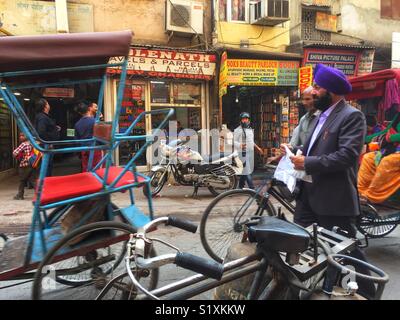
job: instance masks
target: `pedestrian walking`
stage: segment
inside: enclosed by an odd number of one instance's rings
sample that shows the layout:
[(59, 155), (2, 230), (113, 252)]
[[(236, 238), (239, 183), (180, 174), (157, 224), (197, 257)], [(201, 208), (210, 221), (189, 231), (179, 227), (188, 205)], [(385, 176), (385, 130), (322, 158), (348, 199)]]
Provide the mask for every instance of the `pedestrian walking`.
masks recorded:
[(254, 184), (252, 178), (252, 174), (254, 167), (254, 149), (256, 149), (260, 154), (264, 154), (262, 150), (254, 141), (254, 132), (250, 125), (250, 115), (246, 112), (242, 112), (240, 115), (240, 124), (234, 131), (234, 147), (236, 152), (237, 150), (239, 157), (243, 163), (243, 171), (241, 175), (240, 174), (239, 187), (240, 189), (244, 188), (246, 182), (249, 188), (254, 189)]
[(19, 183), (18, 192), (14, 199), (17, 200), (24, 200), (24, 189), (28, 184), (35, 185), (35, 170), (31, 165), (29, 160), (33, 153), (33, 147), (22, 132), (19, 135), (19, 139), (20, 145), (13, 151), (13, 155), (19, 163), (18, 171), (19, 177)]

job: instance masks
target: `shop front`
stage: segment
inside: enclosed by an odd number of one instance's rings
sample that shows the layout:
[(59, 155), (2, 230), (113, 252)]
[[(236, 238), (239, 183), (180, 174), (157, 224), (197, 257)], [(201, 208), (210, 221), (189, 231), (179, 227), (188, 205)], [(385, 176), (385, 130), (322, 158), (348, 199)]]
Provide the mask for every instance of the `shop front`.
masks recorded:
[(4, 178), (8, 176), (14, 174), (12, 153), (14, 144), (13, 140), (15, 128), (9, 108), (0, 100), (0, 179)]
[(258, 158), (255, 164), (255, 168), (263, 166), (268, 158), (276, 155), (280, 144), (289, 142), (291, 134), (298, 123), (299, 113), (297, 108), (300, 59), (285, 60), (281, 59), (269, 60), (241, 58), (231, 58), (228, 51), (226, 60), (221, 65), (220, 84), (220, 91), (222, 111), (222, 125), (232, 131), (239, 125), (239, 114), (245, 111), (250, 113), (252, 126), (254, 130), (255, 142), (264, 150), (264, 157)]
[[(128, 74), (125, 86), (121, 113), (119, 119), (119, 129), (122, 133), (141, 112), (167, 108), (173, 108), (175, 112), (173, 117), (163, 132), (168, 140), (177, 134), (194, 134), (203, 129), (209, 129), (209, 112), (211, 83), (214, 79), (215, 73), (216, 56), (205, 52), (189, 51), (179, 51), (171, 49), (152, 49), (140, 47), (131, 47), (128, 65)], [(110, 69), (108, 73), (108, 82), (105, 100), (105, 120), (109, 121), (115, 105), (115, 100), (118, 83), (113, 76), (121, 71), (117, 69)], [(119, 164), (123, 165), (131, 158), (144, 142), (128, 142), (119, 148), (116, 158)], [(148, 133), (162, 121), (162, 115), (147, 117), (133, 129), (133, 134), (139, 135)], [(137, 163), (145, 171), (151, 162), (151, 155), (149, 152), (141, 157)], [(207, 138), (201, 145), (203, 153), (207, 151)]]

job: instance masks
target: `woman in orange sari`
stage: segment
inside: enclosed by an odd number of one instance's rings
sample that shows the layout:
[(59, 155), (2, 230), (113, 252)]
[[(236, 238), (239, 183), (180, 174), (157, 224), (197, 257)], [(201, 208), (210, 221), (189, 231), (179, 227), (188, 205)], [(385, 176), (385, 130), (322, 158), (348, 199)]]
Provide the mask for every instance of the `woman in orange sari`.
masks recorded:
[(383, 136), (383, 142), (381, 145), (381, 150), (367, 153), (363, 158), (358, 175), (358, 190), (361, 197), (373, 203), (380, 203), (386, 200), (400, 189), (400, 111), (385, 130), (367, 137), (365, 142), (370, 142), (374, 137)]

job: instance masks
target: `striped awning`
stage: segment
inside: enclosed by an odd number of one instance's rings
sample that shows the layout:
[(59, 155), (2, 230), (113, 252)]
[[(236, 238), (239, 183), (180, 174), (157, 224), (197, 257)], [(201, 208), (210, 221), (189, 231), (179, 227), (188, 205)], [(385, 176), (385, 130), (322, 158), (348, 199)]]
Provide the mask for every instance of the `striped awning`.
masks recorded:
[(330, 7), (333, 5), (333, 0), (302, 0), (301, 2), (303, 5), (310, 6)]

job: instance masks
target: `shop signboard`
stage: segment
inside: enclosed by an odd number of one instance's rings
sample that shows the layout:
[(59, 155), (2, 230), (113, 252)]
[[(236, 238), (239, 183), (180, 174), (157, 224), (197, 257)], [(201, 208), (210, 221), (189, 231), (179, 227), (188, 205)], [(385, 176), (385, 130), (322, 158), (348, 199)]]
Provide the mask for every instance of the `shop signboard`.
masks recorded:
[(52, 88), (45, 88), (43, 92), (43, 96), (45, 97), (62, 98), (73, 98), (74, 96), (74, 89), (72, 88), (64, 88), (54, 87)]
[(332, 32), (337, 32), (337, 16), (322, 12), (317, 12), (316, 15), (316, 20), (315, 29), (323, 31)]
[(373, 49), (369, 50), (365, 50), (361, 53), (360, 58), (360, 62), (358, 68), (358, 74), (356, 75), (362, 75), (367, 74), (372, 72), (374, 58), (375, 50)]
[[(215, 77), (216, 60), (216, 56), (212, 54), (208, 54), (197, 52), (182, 52), (171, 50), (155, 50), (136, 48), (131, 48), (129, 55), (128, 66), (128, 74), (142, 76), (161, 78), (190, 79), (211, 80)], [(120, 67), (114, 67), (107, 70), (108, 74), (120, 73)], [(112, 57), (109, 62), (114, 63), (120, 62), (125, 58), (121, 57)]]
[(310, 48), (304, 48), (304, 65), (310, 65), (314, 68), (316, 64), (321, 63), (333, 67), (337, 68), (344, 72), (348, 76), (353, 76), (357, 75), (360, 54), (361, 53), (357, 51), (335, 50), (330, 49)]
[(299, 68), (299, 87), (300, 93), (304, 93), (302, 92), (307, 88), (312, 85), (313, 77), (313, 70), (311, 66), (305, 66), (307, 67), (303, 67)]
[(227, 93), (227, 77), (228, 73), (227, 60), (227, 53), (225, 52), (224, 51), (221, 57), (220, 69), (219, 80), (219, 96), (221, 97)]
[(227, 84), (233, 85), (252, 86), (298, 86), (298, 75), (299, 61), (293, 61), (263, 60), (237, 59), (228, 59), (227, 62), (228, 69)]

